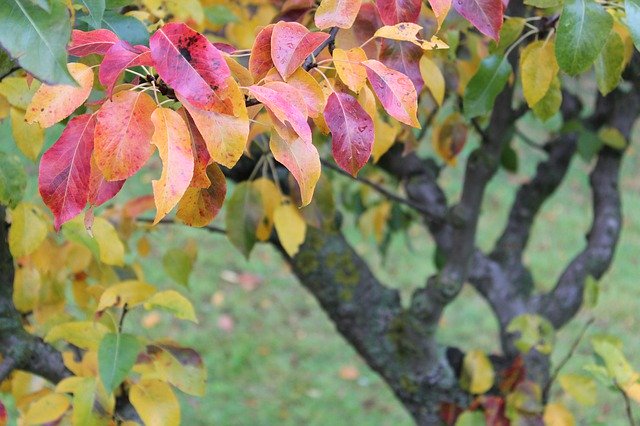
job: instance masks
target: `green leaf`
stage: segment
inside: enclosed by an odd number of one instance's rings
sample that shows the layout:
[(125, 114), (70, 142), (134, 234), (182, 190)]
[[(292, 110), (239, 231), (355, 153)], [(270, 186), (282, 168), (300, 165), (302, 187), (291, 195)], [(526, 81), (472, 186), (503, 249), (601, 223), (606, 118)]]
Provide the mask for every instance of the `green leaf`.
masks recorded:
[(514, 318), (508, 326), (507, 331), (510, 333), (521, 333), (518, 339), (515, 343), (516, 348), (524, 354), (535, 348), (539, 353), (548, 354), (552, 351), (555, 338), (555, 331), (552, 324), (546, 319), (538, 315), (530, 314), (523, 314)]
[(583, 293), (583, 304), (588, 308), (594, 308), (597, 304), (599, 293), (599, 288), (597, 280), (592, 276), (588, 275), (585, 281), (585, 287)]
[(49, 13), (51, 12), (51, 7), (50, 0), (30, 0), (31, 2), (32, 3)]
[(610, 376), (615, 379), (616, 383), (622, 386), (629, 384), (633, 380), (636, 374), (623, 353), (620, 347), (611, 342), (608, 338), (594, 337), (591, 342), (595, 353), (601, 358)]
[(605, 96), (618, 86), (623, 69), (624, 57), (624, 44), (622, 39), (617, 32), (611, 30), (604, 47), (598, 56), (594, 64), (595, 70), (596, 80), (600, 93)]
[(224, 25), (229, 23), (238, 22), (239, 20), (238, 18), (230, 9), (223, 5), (214, 5), (205, 8), (204, 11), (207, 20), (216, 25)]
[(601, 141), (606, 145), (612, 148), (619, 150), (623, 150), (627, 147), (627, 142), (624, 136), (617, 128), (608, 126), (603, 126), (598, 132), (598, 136)]
[(86, 9), (88, 13), (87, 20), (86, 20), (93, 29), (100, 29), (102, 25), (103, 16), (106, 8), (105, 0), (76, 0), (75, 3), (80, 4)]
[(597, 400), (597, 390), (595, 381), (589, 377), (577, 374), (564, 374), (559, 377), (559, 382), (563, 390), (579, 403), (582, 405), (591, 406), (595, 404)]
[(149, 33), (146, 27), (142, 22), (135, 18), (130, 16), (121, 15), (112, 11), (105, 11), (103, 17), (102, 27), (110, 30), (116, 34), (120, 38), (134, 45), (149, 45)]
[(597, 153), (598, 153), (602, 146), (602, 142), (600, 138), (594, 133), (590, 131), (584, 130), (579, 133), (577, 149), (578, 153), (585, 162), (590, 162)]
[(0, 76), (6, 76), (12, 70), (15, 65), (14, 61), (13, 60), (9, 55), (7, 52), (5, 52), (1, 47), (0, 50)]
[(480, 411), (465, 411), (460, 415), (456, 421), (455, 426), (486, 426), (485, 418), (484, 414)]
[(69, 12), (62, 2), (57, 1), (52, 4), (50, 13), (37, 6), (28, 0), (2, 0), (0, 4), (0, 45), (26, 70), (38, 79), (49, 84), (62, 84), (77, 85), (67, 68), (67, 57), (66, 46), (69, 41), (71, 33), (71, 24)]
[(550, 85), (543, 98), (534, 105), (532, 109), (535, 116), (544, 122), (552, 118), (559, 111), (562, 101), (562, 96), (561, 83), (559, 77), (556, 75), (552, 80)]
[(489, 53), (492, 54), (503, 55), (509, 46), (511, 46), (518, 38), (524, 29), (525, 19), (517, 17), (510, 17), (505, 20), (500, 31), (500, 36), (498, 44), (492, 40), (489, 45)]
[(66, 223), (62, 227), (62, 234), (66, 240), (80, 244), (88, 248), (91, 252), (95, 259), (100, 259), (100, 249), (96, 240), (90, 236), (86, 229), (81, 217), (80, 216)]
[(502, 150), (501, 157), (501, 166), (506, 170), (512, 173), (516, 173), (518, 171), (519, 161), (517, 153), (511, 146), (507, 146)]
[(524, 0), (524, 4), (535, 7), (540, 8), (549, 8), (556, 7), (562, 5), (563, 0)]
[(264, 216), (260, 193), (251, 184), (251, 182), (243, 182), (237, 185), (227, 204), (226, 219), (226, 223), (227, 235), (231, 243), (234, 245), (248, 258), (251, 251), (256, 242), (256, 233), (260, 219)]
[(469, 82), (465, 90), (463, 98), (463, 107), (465, 116), (469, 119), (485, 114), (492, 110), (495, 100), (499, 93), (503, 90), (512, 71), (511, 65), (503, 56), (491, 55), (483, 59), (478, 70)]
[(109, 333), (104, 335), (100, 343), (98, 354), (98, 368), (101, 380), (107, 391), (112, 392), (122, 383), (134, 365), (138, 355), (142, 347), (136, 336), (128, 334)]
[(17, 155), (0, 152), (0, 203), (11, 208), (15, 208), (22, 199), (26, 188), (27, 178), (24, 168), (20, 159)]
[(190, 301), (185, 297), (179, 293), (173, 290), (167, 290), (155, 294), (144, 304), (144, 308), (147, 310), (158, 308), (164, 309), (172, 314), (177, 318), (186, 320), (198, 323), (194, 308)]
[(567, 0), (564, 5), (557, 31), (555, 50), (557, 60), (561, 69), (570, 75), (576, 75), (587, 70), (593, 64), (606, 42), (613, 25), (613, 17), (593, 0)]
[(183, 250), (174, 248), (167, 251), (163, 257), (162, 263), (165, 271), (169, 277), (181, 285), (188, 286), (189, 277), (193, 267), (193, 259)]
[(626, 17), (625, 21), (630, 32), (636, 49), (640, 51), (640, 0), (625, 0), (625, 5)]

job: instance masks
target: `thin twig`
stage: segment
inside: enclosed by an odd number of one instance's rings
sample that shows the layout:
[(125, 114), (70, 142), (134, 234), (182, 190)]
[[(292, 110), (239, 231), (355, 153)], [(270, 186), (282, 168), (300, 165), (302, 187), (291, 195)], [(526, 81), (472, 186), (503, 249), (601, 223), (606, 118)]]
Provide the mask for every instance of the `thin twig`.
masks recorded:
[[(225, 229), (218, 227), (214, 225), (208, 225), (202, 228), (205, 229), (212, 233), (225, 234), (227, 233)], [(157, 223), (162, 224), (178, 225), (182, 224), (170, 218), (164, 218)], [(149, 218), (137, 218), (136, 221), (144, 223), (153, 223), (155, 219)]]
[(595, 319), (592, 317), (586, 322), (581, 331), (571, 346), (568, 353), (564, 357), (557, 366), (551, 375), (547, 383), (544, 388), (543, 393), (543, 400), (546, 401), (547, 400), (549, 391), (554, 381), (555, 381), (561, 370), (572, 357), (581, 341), (586, 333), (589, 327), (594, 323)]
[(17, 366), (17, 363), (13, 358), (9, 357), (5, 357), (5, 358), (1, 364), (0, 362), (0, 383), (4, 381), (12, 372)]
[(124, 320), (128, 312), (128, 305), (126, 302), (123, 307), (118, 326), (118, 333), (121, 334), (123, 330)]
[(417, 211), (423, 215), (429, 215), (429, 212), (422, 206), (406, 198), (399, 196), (382, 186), (368, 179), (360, 177), (355, 177), (332, 163), (324, 159), (321, 160), (322, 165), (354, 180), (370, 187), (385, 197), (400, 204), (403, 204)]
[(332, 46), (334, 45), (336, 36), (339, 29), (338, 27), (332, 27), (329, 32), (329, 37), (315, 49), (311, 55), (306, 59), (302, 67), (307, 71), (317, 65), (315, 59), (327, 46), (331, 52), (333, 50)]
[(625, 391), (618, 383), (614, 381), (614, 385), (619, 391), (623, 397), (625, 405), (625, 410), (629, 423), (630, 426), (635, 426), (635, 421), (633, 415), (631, 403), (630, 399), (628, 395)]
[(530, 137), (523, 132), (516, 126), (514, 126), (514, 132), (517, 137), (523, 142), (527, 145), (541, 152), (547, 153), (543, 145), (541, 145), (532, 140)]

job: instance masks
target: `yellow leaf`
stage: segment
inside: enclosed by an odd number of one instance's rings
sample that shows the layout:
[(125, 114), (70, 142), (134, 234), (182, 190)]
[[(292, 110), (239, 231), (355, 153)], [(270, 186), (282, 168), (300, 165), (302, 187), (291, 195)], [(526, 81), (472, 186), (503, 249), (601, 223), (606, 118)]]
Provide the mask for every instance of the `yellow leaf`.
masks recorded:
[(34, 204), (30, 203), (22, 202), (11, 212), (11, 226), (8, 237), (10, 250), (14, 258), (20, 258), (28, 255), (34, 252), (46, 239), (50, 226), (46, 217), (40, 208)]
[(426, 56), (423, 56), (420, 61), (419, 66), (421, 75), (425, 83), (425, 85), (429, 90), (438, 105), (442, 106), (444, 98), (446, 84), (442, 73), (436, 64)]
[(281, 244), (289, 256), (293, 257), (298, 252), (300, 245), (305, 241), (306, 229), (307, 225), (299, 211), (289, 199), (284, 199), (274, 212), (274, 223), (277, 234)]
[(493, 385), (494, 379), (494, 372), (492, 364), (484, 352), (480, 350), (471, 350), (464, 357), (462, 374), (460, 380), (461, 387), (473, 394), (482, 394), (489, 390)]
[(100, 323), (89, 321), (76, 321), (61, 324), (54, 326), (46, 335), (44, 340), (49, 343), (60, 340), (64, 340), (82, 349), (91, 350), (97, 350), (99, 344), (104, 334), (109, 332), (107, 327)]
[(356, 47), (345, 51), (342, 49), (336, 48), (333, 53), (333, 59), (337, 74), (341, 81), (345, 83), (349, 88), (351, 90), (357, 93), (364, 87), (367, 78), (366, 69), (359, 63), (368, 59), (365, 52), (362, 48)]
[(256, 189), (261, 199), (263, 208), (262, 209), (263, 216), (259, 219), (256, 234), (257, 239), (261, 241), (267, 241), (271, 234), (273, 228), (274, 216), (274, 212), (281, 200), (281, 194), (274, 182), (266, 178), (258, 178), (252, 182), (252, 186)]
[(391, 211), (391, 204), (385, 201), (367, 210), (359, 219), (359, 225), (362, 233), (366, 236), (370, 235), (371, 231), (373, 231), (374, 238), (378, 244), (382, 243), (384, 237), (384, 233)]
[(57, 384), (55, 388), (55, 392), (64, 394), (65, 393), (71, 393), (71, 394), (75, 393), (83, 381), (83, 377), (71, 376), (73, 377), (68, 377), (62, 380)]
[(639, 403), (640, 403), (640, 384), (639, 382), (635, 382), (625, 386), (624, 389), (625, 393), (632, 399)]
[(560, 403), (549, 403), (545, 408), (543, 418), (545, 426), (574, 426), (575, 422), (574, 418), (570, 411)]
[(25, 111), (34, 95), (40, 86), (39, 81), (33, 81), (30, 86), (25, 77), (7, 77), (0, 82), (0, 94), (6, 98), (10, 105), (18, 109)]
[(579, 403), (583, 405), (590, 406), (594, 405), (597, 400), (597, 390), (595, 381), (592, 378), (576, 374), (564, 374), (559, 377), (559, 382), (563, 390)]
[(123, 307), (126, 303), (128, 307), (133, 307), (145, 302), (156, 292), (155, 287), (146, 283), (134, 280), (130, 280), (117, 284), (106, 289), (101, 297), (96, 311), (99, 312), (111, 307)]
[(297, 89), (303, 97), (308, 110), (309, 117), (314, 118), (320, 116), (323, 112), (325, 104), (325, 97), (321, 86), (313, 77), (310, 73), (299, 67), (292, 75), (288, 77), (287, 83)]
[(115, 406), (115, 398), (111, 395), (107, 395), (102, 385), (96, 379), (96, 377), (84, 377), (73, 384), (73, 394), (74, 392), (73, 405), (72, 424), (86, 426), (106, 426), (112, 424), (110, 422)]
[(203, 396), (205, 392), (205, 386), (207, 375), (202, 359), (194, 349), (178, 347), (170, 343), (160, 343), (147, 347), (147, 354), (151, 357), (152, 365), (139, 363), (133, 371), (142, 375), (142, 379), (159, 379), (169, 383), (187, 394), (197, 396)]
[(37, 305), (42, 281), (39, 271), (29, 265), (19, 268), (15, 271), (14, 284), (13, 301), (16, 308), (21, 312), (29, 312), (34, 310)]
[(168, 384), (160, 380), (154, 379), (152, 380), (143, 380), (131, 387), (129, 396), (131, 402), (146, 425), (161, 426), (178, 426), (180, 423), (180, 406), (176, 397)]
[(158, 307), (165, 309), (173, 314), (177, 318), (187, 320), (198, 323), (194, 308), (190, 301), (178, 292), (173, 290), (158, 292), (150, 298), (144, 305), (145, 310), (150, 310)]
[(69, 398), (65, 395), (54, 393), (48, 395), (31, 404), (25, 418), (26, 423), (30, 425), (35, 425), (52, 422), (60, 418), (66, 412), (70, 405)]
[(42, 149), (44, 142), (44, 131), (38, 124), (28, 124), (25, 120), (25, 111), (12, 107), (10, 110), (10, 115), (13, 137), (17, 146), (26, 157), (35, 162), (37, 159)]
[(365, 110), (372, 118), (374, 122), (374, 143), (372, 151), (372, 157), (375, 164), (394, 144), (398, 133), (400, 129), (399, 125), (397, 121), (386, 122), (382, 117), (378, 110), (374, 94), (369, 87), (365, 86), (358, 96), (358, 100)]
[(26, 111), (26, 121), (30, 124), (37, 123), (43, 128), (47, 128), (66, 118), (71, 114), (88, 99), (94, 82), (94, 75), (92, 69), (87, 65), (80, 63), (70, 63), (66, 66), (74, 79), (78, 82), (79, 86), (65, 85), (52, 85), (42, 84), (33, 97)]
[(157, 146), (163, 166), (160, 179), (152, 181), (155, 204), (157, 209), (154, 224), (156, 224), (170, 212), (178, 203), (189, 186), (193, 176), (194, 164), (194, 157), (189, 130), (186, 123), (178, 113), (169, 108), (158, 108), (151, 114), (151, 119), (154, 125), (154, 131), (151, 143)]
[(395, 25), (389, 25), (381, 27), (375, 32), (374, 37), (386, 38), (399, 41), (407, 41), (415, 44), (421, 46), (420, 40), (417, 36), (417, 33), (422, 30), (422, 26), (414, 23), (407, 22), (403, 22)]
[(108, 265), (120, 266), (124, 265), (124, 254), (125, 248), (112, 224), (104, 218), (96, 217), (93, 224), (92, 231), (94, 238), (98, 245), (100, 252), (100, 261)]
[(559, 69), (555, 56), (554, 45), (552, 41), (547, 41), (540, 40), (529, 44), (523, 50), (520, 59), (520, 65), (523, 93), (525, 99), (531, 108), (542, 99), (550, 88), (551, 84)]

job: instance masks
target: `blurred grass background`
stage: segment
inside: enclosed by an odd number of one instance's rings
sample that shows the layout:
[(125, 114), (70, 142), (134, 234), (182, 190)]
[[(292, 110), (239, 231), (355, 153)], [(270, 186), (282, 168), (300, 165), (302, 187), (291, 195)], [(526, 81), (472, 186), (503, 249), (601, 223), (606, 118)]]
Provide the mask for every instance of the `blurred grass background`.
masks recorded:
[[(143, 264), (148, 281), (161, 287), (178, 287), (163, 271), (161, 260), (167, 249), (183, 247), (189, 239), (197, 239), (199, 248), (198, 258), (190, 279), (188, 295), (195, 305), (200, 324), (177, 322), (164, 315), (156, 325), (149, 317), (132, 315), (125, 325), (154, 337), (166, 337), (195, 348), (202, 354), (209, 376), (205, 398), (181, 397), (184, 425), (411, 425), (411, 419), (384, 384), (360, 359), (351, 347), (341, 338), (315, 301), (296, 281), (275, 250), (259, 244), (248, 262), (223, 236), (175, 226), (149, 233), (152, 251)], [(586, 321), (592, 315), (598, 318), (563, 372), (579, 372), (591, 355), (588, 336), (603, 332), (617, 335), (625, 341), (625, 353), (636, 368), (640, 369), (640, 340), (637, 335), (640, 318), (640, 287), (637, 282), (640, 260), (640, 158), (633, 145), (624, 163), (622, 183), (625, 223), (613, 267), (601, 281), (599, 305), (591, 312), (583, 312), (558, 334), (553, 360), (562, 358)], [(550, 289), (564, 266), (583, 247), (591, 216), (588, 174), (591, 166), (576, 158), (562, 187), (544, 207), (536, 224), (526, 257), (540, 289)], [(410, 229), (411, 251), (402, 236), (393, 240), (387, 259), (383, 263), (372, 240), (362, 238), (352, 218), (347, 217), (343, 228), (358, 252), (368, 259), (377, 276), (386, 283), (401, 290), (405, 303), (415, 287), (421, 285), (435, 269), (433, 265), (433, 244), (427, 233), (417, 224)], [(466, 350), (477, 348), (492, 352), (498, 351), (497, 325), (487, 304), (467, 285), (458, 299), (447, 308), (439, 333), (439, 340)], [(541, 155), (523, 144), (516, 144), (521, 158), (521, 168), (515, 175), (500, 171), (489, 187), (483, 208), (477, 245), (488, 250), (500, 233), (517, 185), (527, 180)], [(589, 408), (579, 407), (561, 393), (556, 384), (551, 395), (570, 406), (581, 425), (627, 425), (621, 396), (599, 387), (598, 404)], [(447, 169), (441, 177), (451, 201), (457, 198), (464, 161), (457, 166)], [(152, 169), (142, 180), (146, 185), (128, 184), (118, 200), (126, 200), (134, 194), (150, 191), (149, 181), (158, 172)], [(7, 122), (0, 126), (0, 150), (12, 151)], [(57, 136), (59, 127), (49, 131), (48, 146)], [(35, 182), (29, 183), (29, 193), (35, 195)], [(37, 173), (34, 165), (27, 167), (33, 177)], [(633, 409), (640, 415), (640, 407), (636, 404)], [(129, 246), (135, 251), (135, 239)]]

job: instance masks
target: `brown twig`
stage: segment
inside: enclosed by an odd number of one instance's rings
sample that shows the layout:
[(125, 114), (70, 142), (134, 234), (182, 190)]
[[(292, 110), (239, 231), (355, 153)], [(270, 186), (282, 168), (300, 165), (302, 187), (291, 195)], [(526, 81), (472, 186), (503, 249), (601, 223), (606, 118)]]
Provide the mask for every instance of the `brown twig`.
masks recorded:
[[(227, 233), (225, 229), (218, 227), (214, 225), (208, 225), (202, 228), (205, 229), (212, 233), (225, 234)], [(157, 223), (164, 224), (178, 225), (182, 224), (172, 219), (168, 218), (164, 218)], [(153, 223), (154, 220), (150, 218), (137, 218), (136, 221), (144, 223)]]

